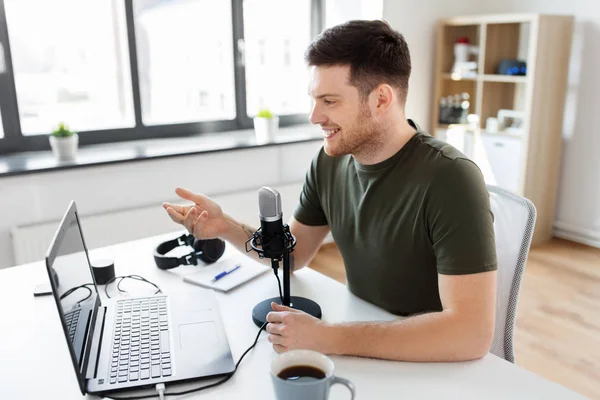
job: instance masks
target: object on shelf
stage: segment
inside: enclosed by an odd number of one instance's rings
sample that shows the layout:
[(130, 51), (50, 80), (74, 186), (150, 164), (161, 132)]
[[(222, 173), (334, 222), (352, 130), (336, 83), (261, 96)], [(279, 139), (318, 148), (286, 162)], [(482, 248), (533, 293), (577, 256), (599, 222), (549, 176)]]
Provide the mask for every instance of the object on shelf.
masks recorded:
[(497, 73), (501, 75), (524, 76), (527, 74), (527, 66), (525, 61), (516, 60), (508, 59), (503, 59), (498, 63)]
[(507, 133), (518, 134), (522, 134), (523, 127), (524, 121), (524, 112), (512, 110), (502, 109), (498, 111), (497, 117), (498, 121), (498, 125), (500, 129)]
[(499, 124), (498, 123), (498, 119), (494, 117), (490, 117), (486, 119), (486, 122), (485, 131), (489, 133), (498, 133)]
[(453, 96), (447, 96), (440, 99), (439, 122), (441, 124), (447, 124), (452, 123), (453, 117)]
[(467, 92), (460, 93), (440, 98), (439, 121), (440, 124), (449, 124), (466, 123), (469, 112), (470, 104), (469, 100), (470, 96)]
[(471, 55), (477, 55), (479, 51), (479, 48), (471, 44), (468, 37), (463, 36), (457, 39), (454, 45), (454, 62), (451, 73), (453, 79), (456, 79), (472, 77), (476, 77), (477, 73), (477, 62), (469, 59)]
[(480, 116), (476, 114), (468, 114), (466, 120), (467, 118), (467, 123), (471, 129), (476, 130), (478, 130), (480, 126)]
[(475, 147), (477, 143), (476, 134), (480, 129), (480, 117), (476, 114), (469, 114), (466, 119), (467, 119), (466, 124), (454, 125), (449, 126), (444, 132), (443, 140), (457, 149), (469, 158), (472, 159), (475, 152)]

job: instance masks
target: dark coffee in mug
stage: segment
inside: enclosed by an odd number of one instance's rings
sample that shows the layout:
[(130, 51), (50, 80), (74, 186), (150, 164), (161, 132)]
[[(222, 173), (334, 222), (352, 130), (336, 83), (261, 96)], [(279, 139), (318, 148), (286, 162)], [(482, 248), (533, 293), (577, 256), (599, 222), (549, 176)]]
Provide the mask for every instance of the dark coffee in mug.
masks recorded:
[(335, 375), (335, 367), (333, 361), (325, 355), (315, 351), (303, 349), (289, 350), (279, 355), (272, 360), (270, 370), (270, 376), (273, 384), (276, 400), (328, 400), (331, 386), (337, 384), (345, 385), (350, 390), (351, 400), (355, 399), (355, 388), (351, 382)]
[(277, 376), (282, 379), (289, 381), (302, 382), (307, 382), (319, 380), (325, 378), (326, 376), (325, 372), (318, 368), (312, 366), (306, 365), (296, 365), (298, 366), (293, 366), (283, 369)]

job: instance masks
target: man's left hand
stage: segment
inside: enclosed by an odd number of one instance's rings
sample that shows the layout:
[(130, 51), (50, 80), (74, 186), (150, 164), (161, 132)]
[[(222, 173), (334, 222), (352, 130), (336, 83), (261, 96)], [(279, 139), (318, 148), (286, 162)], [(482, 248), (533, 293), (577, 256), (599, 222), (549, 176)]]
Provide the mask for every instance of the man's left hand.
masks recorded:
[(314, 317), (302, 311), (287, 307), (273, 302), (271, 305), (274, 311), (269, 313), (267, 316), (268, 323), (266, 329), (269, 334), (268, 339), (273, 345), (274, 350), (278, 353), (282, 353), (294, 349), (309, 349), (327, 354), (331, 352), (329, 325)]

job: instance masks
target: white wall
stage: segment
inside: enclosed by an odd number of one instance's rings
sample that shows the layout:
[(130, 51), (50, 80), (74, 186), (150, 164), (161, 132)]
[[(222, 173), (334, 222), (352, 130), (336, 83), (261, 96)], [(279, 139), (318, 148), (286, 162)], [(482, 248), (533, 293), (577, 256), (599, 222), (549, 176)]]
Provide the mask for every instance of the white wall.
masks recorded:
[(496, 13), (529, 12), (575, 15), (576, 25), (570, 61), (569, 88), (565, 110), (563, 131), (564, 143), (555, 227), (557, 235), (600, 247), (600, 114), (596, 111), (600, 102), (600, 15), (600, 3), (596, 0), (509, 0), (505, 1), (489, 0), (466, 0), (462, 1), (428, 0), (417, 2), (406, 0), (385, 0), (383, 16), (393, 27), (405, 35), (412, 55), (413, 71), (410, 83), (407, 111), (408, 117), (413, 118), (429, 130), (431, 102), (433, 87), (433, 66), (435, 50), (435, 25), (438, 18), (451, 16)]

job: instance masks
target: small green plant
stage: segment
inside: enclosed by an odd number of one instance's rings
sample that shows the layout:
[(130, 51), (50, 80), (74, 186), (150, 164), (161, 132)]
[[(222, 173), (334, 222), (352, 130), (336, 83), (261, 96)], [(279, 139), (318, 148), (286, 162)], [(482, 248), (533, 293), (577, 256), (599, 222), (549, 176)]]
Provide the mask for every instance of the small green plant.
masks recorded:
[(72, 136), (76, 133), (69, 129), (67, 125), (61, 122), (62, 123), (59, 123), (58, 127), (52, 131), (51, 135), (55, 137), (59, 137), (63, 138)]
[(270, 119), (273, 118), (273, 115), (271, 111), (267, 109), (261, 109), (256, 116), (262, 118), (266, 118)]

